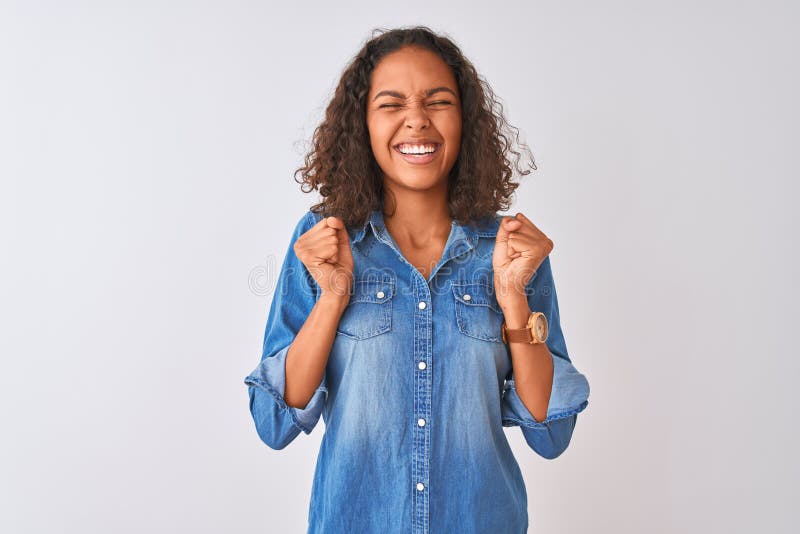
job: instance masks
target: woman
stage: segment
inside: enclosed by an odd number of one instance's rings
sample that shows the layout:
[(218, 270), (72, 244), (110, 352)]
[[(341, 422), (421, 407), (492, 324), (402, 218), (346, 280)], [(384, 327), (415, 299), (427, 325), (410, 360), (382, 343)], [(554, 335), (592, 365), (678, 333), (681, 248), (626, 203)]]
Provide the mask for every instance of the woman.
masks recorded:
[(554, 243), (525, 216), (501, 217), (515, 188), (506, 154), (509, 150), (502, 115), (493, 111), (494, 95), (454, 43), (424, 27), (386, 31), (367, 42), (343, 75), (301, 173), (304, 190), (318, 189), (323, 198), (297, 222), (268, 316), (261, 363), (247, 378), (251, 412), (260, 438), (273, 449), (284, 449), (301, 431), (309, 435), (322, 415), (326, 425), (313, 481), (308, 532), (341, 533), (403, 532), (426, 533), (516, 533), (528, 531), (527, 495), (522, 476), (502, 426), (520, 426), (530, 448), (544, 458), (557, 458), (568, 446), (578, 414), (588, 405), (589, 382), (571, 363), (564, 340), (549, 257)]

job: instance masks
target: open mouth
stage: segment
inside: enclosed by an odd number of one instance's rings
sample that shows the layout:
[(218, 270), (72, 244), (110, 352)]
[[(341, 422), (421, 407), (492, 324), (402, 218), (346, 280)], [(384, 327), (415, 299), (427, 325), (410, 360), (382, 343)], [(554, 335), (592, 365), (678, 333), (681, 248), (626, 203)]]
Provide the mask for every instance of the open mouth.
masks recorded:
[[(437, 157), (441, 148), (441, 143), (426, 143), (423, 150), (410, 151), (408, 145), (400, 144), (393, 147), (394, 150), (406, 161), (413, 164), (423, 164), (428, 163)], [(405, 151), (407, 152), (401, 151), (401, 146)]]

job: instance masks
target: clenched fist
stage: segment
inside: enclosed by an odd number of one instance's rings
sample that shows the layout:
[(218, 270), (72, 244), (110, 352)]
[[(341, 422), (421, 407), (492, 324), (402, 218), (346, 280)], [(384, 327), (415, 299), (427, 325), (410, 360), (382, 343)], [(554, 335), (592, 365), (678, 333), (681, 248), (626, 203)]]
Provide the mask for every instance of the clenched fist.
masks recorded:
[(511, 307), (516, 300), (525, 299), (525, 290), (527, 283), (544, 260), (554, 248), (553, 242), (522, 213), (517, 213), (515, 217), (503, 217), (497, 233), (493, 257), (494, 285), (498, 302), (503, 308)]
[(354, 263), (348, 234), (342, 219), (335, 217), (325, 217), (298, 238), (294, 245), (294, 251), (298, 258), (306, 267), (322, 290), (322, 295), (334, 296), (344, 301), (349, 301), (353, 275)]

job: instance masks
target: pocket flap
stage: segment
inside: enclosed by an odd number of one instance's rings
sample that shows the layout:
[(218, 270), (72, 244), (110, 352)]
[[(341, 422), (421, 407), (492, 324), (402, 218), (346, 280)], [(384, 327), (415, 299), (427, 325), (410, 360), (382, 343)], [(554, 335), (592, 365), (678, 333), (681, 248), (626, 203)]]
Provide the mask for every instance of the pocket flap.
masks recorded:
[(392, 298), (394, 294), (394, 281), (389, 278), (379, 279), (369, 278), (354, 280), (353, 293), (349, 302), (360, 302), (383, 303)]
[(487, 306), (498, 312), (501, 312), (494, 293), (494, 287), (487, 282), (483, 281), (476, 281), (472, 282), (452, 282), (453, 294), (457, 301), (470, 306)]

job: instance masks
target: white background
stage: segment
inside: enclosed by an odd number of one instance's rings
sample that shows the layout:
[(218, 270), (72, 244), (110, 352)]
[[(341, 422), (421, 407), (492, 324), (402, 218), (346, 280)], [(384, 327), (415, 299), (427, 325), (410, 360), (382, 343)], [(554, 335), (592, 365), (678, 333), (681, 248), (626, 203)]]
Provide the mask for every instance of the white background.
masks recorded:
[(525, 212), (555, 243), (552, 259), (565, 334), (572, 361), (590, 380), (591, 394), (566, 453), (550, 462), (528, 449), (518, 428), (506, 429), (527, 481), (532, 533), (794, 533), (799, 478), (795, 416), (797, 291), (798, 9), (789, 2), (615, 2), (303, 3), (161, 2), (3, 2), (0, 11), (0, 226), (1, 245), (0, 414), (0, 531), (12, 533), (305, 532), (313, 470), (324, 424), (277, 452), (260, 442), (249, 415), (244, 377), (258, 364), (270, 293), (260, 289), (285, 255), (292, 227), (318, 196), (303, 194), (291, 177), (344, 67), (374, 28), (423, 23), (454, 38), (503, 101), (506, 114), (533, 150), (539, 170), (524, 179), (511, 212)]

